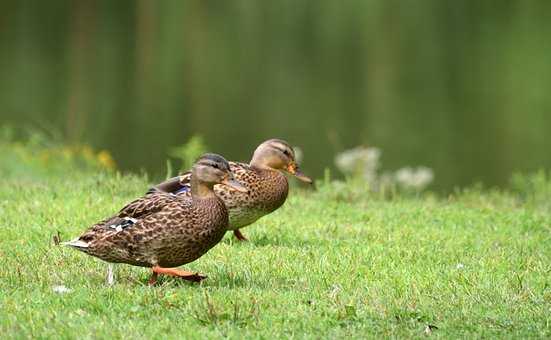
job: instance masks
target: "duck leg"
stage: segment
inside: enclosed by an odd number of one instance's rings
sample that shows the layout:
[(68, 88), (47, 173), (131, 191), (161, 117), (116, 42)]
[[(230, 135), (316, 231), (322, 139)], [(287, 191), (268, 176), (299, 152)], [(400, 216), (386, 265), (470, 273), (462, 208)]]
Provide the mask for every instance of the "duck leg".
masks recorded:
[(235, 237), (240, 241), (248, 241), (248, 239), (241, 233), (239, 229), (237, 229), (233, 231)]
[(165, 268), (157, 266), (153, 266), (151, 271), (153, 271), (148, 283), (149, 285), (153, 285), (157, 282), (158, 274), (162, 274), (182, 278), (182, 279), (193, 282), (199, 282), (208, 277), (200, 274), (173, 268)]
[(114, 283), (114, 264), (110, 263), (108, 263), (106, 279), (106, 283), (108, 286), (112, 286)]

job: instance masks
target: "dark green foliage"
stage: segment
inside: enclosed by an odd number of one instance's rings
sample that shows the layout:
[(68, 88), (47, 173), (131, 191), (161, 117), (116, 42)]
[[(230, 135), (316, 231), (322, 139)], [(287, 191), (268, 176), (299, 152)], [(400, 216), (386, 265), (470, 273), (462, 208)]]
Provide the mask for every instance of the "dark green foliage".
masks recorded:
[(69, 140), (112, 151), (122, 168), (146, 169), (163, 176), (168, 150), (199, 133), (214, 151), (235, 160), (247, 160), (260, 140), (279, 136), (303, 147), (305, 171), (320, 176), (337, 152), (363, 143), (381, 147), (385, 154), (385, 169), (423, 164), (435, 170), (437, 188), (449, 188), (481, 181), (489, 185), (505, 184), (513, 171), (528, 171), (551, 166), (547, 135), (551, 127), (551, 85), (550, 2), (517, 0), (413, 1), (372, 0), (260, 1), (138, 1), (2, 1), (0, 12), (0, 122), (60, 129)]

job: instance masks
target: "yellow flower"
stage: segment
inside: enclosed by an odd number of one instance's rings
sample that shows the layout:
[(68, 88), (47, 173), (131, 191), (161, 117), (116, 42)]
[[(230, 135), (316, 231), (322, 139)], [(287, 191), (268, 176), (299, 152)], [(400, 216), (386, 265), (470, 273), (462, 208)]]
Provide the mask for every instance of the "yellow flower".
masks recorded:
[(114, 170), (116, 168), (116, 164), (113, 158), (109, 152), (105, 150), (101, 150), (97, 155), (97, 159), (100, 165), (101, 165), (105, 168), (110, 170)]

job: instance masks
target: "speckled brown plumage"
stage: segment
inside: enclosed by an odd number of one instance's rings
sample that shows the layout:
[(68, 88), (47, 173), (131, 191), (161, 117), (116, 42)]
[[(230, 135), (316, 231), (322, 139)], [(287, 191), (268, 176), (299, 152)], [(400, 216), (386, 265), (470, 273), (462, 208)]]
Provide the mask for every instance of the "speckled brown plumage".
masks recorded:
[[(276, 210), (283, 205), (287, 198), (289, 185), (286, 177), (279, 170), (265, 169), (259, 169), (243, 163), (233, 162), (229, 162), (231, 170), (237, 180), (250, 190), (246, 193), (242, 193), (225, 186), (217, 185), (214, 188), (215, 193), (224, 201), (229, 213), (229, 230), (235, 230), (244, 227), (253, 223), (263, 216), (268, 214)], [(179, 177), (182, 187), (190, 187), (191, 173), (188, 172)], [(189, 198), (190, 194), (190, 190), (181, 190), (177, 194), (178, 197), (184, 196)]]
[[(224, 202), (229, 212), (229, 230), (233, 230), (238, 239), (245, 240), (239, 229), (251, 224), (282, 206), (287, 197), (289, 187), (287, 179), (282, 172), (287, 172), (306, 182), (312, 183), (310, 179), (301, 173), (296, 163), (294, 152), (287, 142), (277, 139), (272, 139), (263, 143), (256, 149), (250, 164), (234, 162), (229, 162), (231, 170), (237, 180), (250, 190), (246, 193), (238, 192), (228, 187), (217, 185), (213, 188), (215, 192)], [(191, 191), (190, 186), (192, 179), (192, 173), (188, 172), (180, 176), (173, 178), (154, 187), (150, 192), (164, 192), (173, 193), (179, 196), (189, 197)]]
[(194, 261), (203, 255), (220, 241), (227, 230), (229, 220), (227, 210), (223, 202), (214, 192), (214, 185), (221, 183), (246, 192), (246, 188), (234, 180), (228, 162), (219, 155), (207, 154), (200, 158), (193, 168), (194, 179), (190, 185), (192, 194), (186, 196), (153, 191), (127, 205), (117, 214), (96, 224), (78, 238), (65, 244), (111, 263), (120, 263), (153, 268), (153, 274), (150, 283), (154, 283), (158, 273), (181, 277), (193, 281), (199, 281), (205, 277), (196, 274), (167, 268), (176, 267)]
[[(79, 249), (85, 252), (106, 261), (116, 263), (125, 263), (137, 266), (151, 267), (157, 265), (163, 267), (176, 267), (193, 261), (200, 257), (220, 241), (225, 233), (228, 222), (228, 215), (223, 203), (215, 196), (204, 199), (194, 199), (158, 192), (148, 194), (124, 207), (116, 216), (96, 224), (87, 232), (82, 235), (79, 239), (88, 243), (88, 247)], [(138, 220), (127, 228), (117, 230), (116, 226), (124, 222), (126, 217)]]

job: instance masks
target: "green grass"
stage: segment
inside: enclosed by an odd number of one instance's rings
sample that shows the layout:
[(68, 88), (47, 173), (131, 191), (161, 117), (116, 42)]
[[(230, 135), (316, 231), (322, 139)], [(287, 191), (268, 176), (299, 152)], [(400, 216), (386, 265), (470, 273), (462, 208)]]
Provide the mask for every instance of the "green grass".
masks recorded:
[[(186, 267), (210, 276), (200, 286), (165, 277), (157, 287), (146, 286), (149, 273), (146, 269), (117, 265), (117, 283), (111, 287), (104, 285), (105, 263), (71, 249), (53, 245), (52, 237), (59, 231), (64, 240), (76, 236), (97, 220), (115, 212), (126, 202), (142, 194), (149, 185), (144, 178), (109, 175), (74, 175), (65, 178), (26, 180), (4, 179), (0, 181), (0, 334), (16, 338), (219, 338), (307, 338), (424, 337), (427, 324), (436, 326), (431, 335), (446, 338), (504, 338), (551, 337), (551, 219), (546, 205), (533, 204), (511, 194), (471, 190), (445, 198), (432, 197), (396, 197), (389, 201), (364, 193), (352, 185), (321, 184), (317, 192), (300, 192), (296, 189), (283, 208), (243, 231), (251, 241), (237, 244), (229, 233), (210, 253)], [(54, 285), (64, 285), (72, 290), (61, 295), (53, 291)]]

